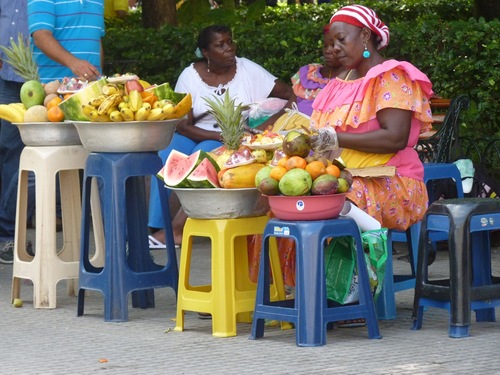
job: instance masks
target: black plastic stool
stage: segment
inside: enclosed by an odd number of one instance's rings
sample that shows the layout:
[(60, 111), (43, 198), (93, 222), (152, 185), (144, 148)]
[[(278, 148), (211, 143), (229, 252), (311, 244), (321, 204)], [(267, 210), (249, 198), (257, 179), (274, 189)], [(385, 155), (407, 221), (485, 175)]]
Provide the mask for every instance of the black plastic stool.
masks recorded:
[[(419, 245), (417, 276), (414, 298), (413, 317), (413, 329), (420, 329), (422, 325), (424, 307), (434, 307), (447, 309), (450, 313), (449, 336), (453, 338), (468, 337), (471, 319), (471, 310), (476, 311), (476, 321), (495, 321), (495, 306), (500, 306), (500, 278), (491, 276), (491, 257), (489, 231), (500, 228), (500, 199), (466, 198), (464, 199), (452, 199), (436, 201), (429, 208), (422, 222)], [(433, 232), (440, 232), (448, 234), (448, 238), (450, 278), (442, 280), (428, 280), (428, 270), (427, 253), (430, 249), (426, 246), (429, 236)]]

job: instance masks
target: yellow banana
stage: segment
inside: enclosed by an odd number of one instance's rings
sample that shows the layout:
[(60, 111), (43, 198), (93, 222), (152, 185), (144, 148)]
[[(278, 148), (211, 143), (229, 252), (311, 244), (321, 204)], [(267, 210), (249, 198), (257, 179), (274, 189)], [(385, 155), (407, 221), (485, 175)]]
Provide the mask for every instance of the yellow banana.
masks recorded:
[(120, 110), (124, 108), (129, 108), (129, 106), (128, 102), (122, 101), (118, 104), (118, 109)]
[(102, 87), (102, 93), (109, 96), (110, 95), (120, 93), (120, 90), (117, 85), (109, 83)]
[(7, 104), (0, 104), (0, 118), (1, 118), (12, 123), (20, 123), (24, 122), (24, 115), (22, 114), (13, 107)]
[(174, 110), (175, 106), (170, 103), (162, 107), (163, 113), (163, 118), (164, 120), (173, 118)]
[(124, 121), (124, 119), (121, 112), (119, 110), (115, 110), (109, 114), (109, 118), (114, 122), (119, 122)]
[(163, 115), (163, 109), (161, 108), (155, 108), (150, 111), (146, 119), (146, 120), (150, 121), (154, 121), (161, 120)]
[(161, 108), (162, 106), (161, 102), (158, 100), (154, 102), (152, 106), (152, 108)]
[(120, 110), (120, 111), (123, 117), (124, 121), (134, 121), (134, 112), (130, 109), (131, 108), (125, 107)]
[(110, 121), (110, 117), (108, 115), (104, 114), (99, 114), (97, 109), (95, 109), (90, 113), (89, 117), (91, 121), (96, 122), (108, 122)]
[(105, 95), (99, 95), (99, 96), (94, 98), (90, 100), (88, 104), (96, 108), (98, 108), (107, 98), (107, 96)]
[(82, 104), (82, 112), (83, 112), (85, 116), (89, 117), (91, 112), (96, 109), (96, 108), (88, 104)]
[(118, 103), (116, 103), (119, 98), (121, 98), (120, 94), (114, 94), (109, 96), (99, 105), (98, 110), (98, 114), (101, 115), (107, 114), (109, 109), (116, 105), (118, 105)]
[(115, 111), (119, 111), (117, 106), (113, 106), (111, 107), (107, 110), (106, 114), (110, 115), (111, 113)]
[(24, 115), (25, 117), (26, 110), (25, 106), (21, 103), (9, 103), (11, 104), (7, 104), (17, 113), (17, 118), (21, 118), (23, 119), (22, 123), (24, 120)]
[(134, 116), (135, 121), (145, 121), (147, 118), (151, 110), (151, 106), (149, 104), (149, 107), (145, 106), (142, 106), (135, 114), (135, 118)]
[(143, 102), (141, 94), (136, 90), (132, 90), (129, 94), (129, 103), (130, 109), (134, 112), (138, 111), (142, 106)]

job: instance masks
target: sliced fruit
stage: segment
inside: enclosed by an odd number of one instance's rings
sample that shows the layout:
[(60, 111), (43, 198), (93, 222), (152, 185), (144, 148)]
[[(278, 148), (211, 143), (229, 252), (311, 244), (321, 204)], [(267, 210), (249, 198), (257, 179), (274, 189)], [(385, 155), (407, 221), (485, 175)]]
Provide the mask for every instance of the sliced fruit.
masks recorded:
[(201, 162), (209, 156), (206, 152), (200, 150), (190, 155), (188, 155), (176, 150), (172, 150), (166, 161), (164, 168), (162, 170), (163, 180), (167, 186), (174, 187), (191, 187), (188, 177)]
[(188, 177), (187, 179), (192, 187), (209, 188), (215, 188), (220, 187), (218, 180), (216, 167), (212, 163), (208, 158), (204, 158), (201, 162)]
[(102, 94), (102, 87), (108, 82), (104, 78), (90, 84), (83, 89), (74, 94), (59, 104), (59, 106), (63, 112), (66, 120), (83, 121), (88, 121), (89, 119), (83, 111), (82, 106), (83, 104), (87, 104), (93, 99), (97, 97)]

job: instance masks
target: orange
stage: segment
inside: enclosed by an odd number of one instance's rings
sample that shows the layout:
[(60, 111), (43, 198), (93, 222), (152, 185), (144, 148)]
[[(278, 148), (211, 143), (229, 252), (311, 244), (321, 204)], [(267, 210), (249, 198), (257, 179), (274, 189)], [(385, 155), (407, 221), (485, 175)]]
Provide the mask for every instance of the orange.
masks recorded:
[(290, 170), (296, 168), (305, 169), (307, 164), (307, 161), (303, 158), (299, 156), (292, 156), (286, 161), (286, 165), (285, 166), (287, 170)]
[(51, 109), (52, 107), (56, 106), (63, 101), (62, 100), (59, 96), (56, 96), (48, 102), (46, 106), (48, 108), (46, 109)]
[(62, 122), (64, 119), (64, 114), (57, 104), (48, 110), (47, 115), (50, 122)]
[(323, 162), (318, 160), (316, 160), (311, 162), (306, 165), (305, 169), (311, 176), (313, 180), (314, 180), (321, 175), (325, 174), (326, 172), (326, 168)]
[(326, 168), (326, 173), (338, 178), (339, 176), (340, 178), (340, 169), (336, 165), (332, 164), (327, 167)]
[(287, 171), (288, 170), (284, 167), (279, 165), (277, 166), (276, 166), (271, 169), (269, 177), (270, 177), (278, 181), (280, 181), (280, 180)]
[(63, 100), (65, 100), (72, 96), (74, 94), (72, 93), (68, 93), (63, 96)]
[(277, 165), (280, 166), (285, 167), (286, 165), (287, 159), (288, 161), (288, 156), (283, 156), (283, 157), (279, 159)]

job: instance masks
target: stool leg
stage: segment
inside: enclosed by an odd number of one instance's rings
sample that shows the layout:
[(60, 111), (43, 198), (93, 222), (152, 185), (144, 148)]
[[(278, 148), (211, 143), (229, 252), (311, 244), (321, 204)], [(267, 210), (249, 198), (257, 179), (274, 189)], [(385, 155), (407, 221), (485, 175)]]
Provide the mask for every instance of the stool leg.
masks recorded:
[[(80, 183), (79, 171), (73, 170), (63, 170), (59, 172), (60, 185), (65, 187), (60, 189), (61, 203), (61, 208), (64, 242), (62, 249), (60, 250), (59, 257), (65, 262), (74, 262), (76, 276), (78, 273), (78, 264), (80, 248), (80, 236), (81, 206)], [(75, 296), (78, 284), (76, 278), (67, 280), (67, 285), (68, 295)]]
[[(254, 310), (258, 310), (257, 305), (269, 305), (270, 301), (270, 284), (269, 257), (270, 237), (267, 236), (262, 238), (262, 248), (260, 258), (258, 276), (256, 298), (256, 306)], [(264, 336), (265, 319), (254, 316), (250, 338), (256, 339)]]
[(387, 241), (387, 248), (388, 256), (386, 261), (385, 272), (385, 276), (383, 282), (383, 286), (381, 291), (376, 302), (377, 313), (378, 319), (387, 319), (387, 320), (396, 318), (396, 306), (395, 293), (396, 293), (394, 285), (393, 258), (392, 254), (393, 244), (391, 236), (391, 231), (389, 231)]
[[(228, 295), (225, 291), (232, 290), (231, 296), (234, 295), (235, 287), (231, 275), (234, 273), (230, 270), (234, 265), (234, 247), (232, 243), (226, 243), (223, 228), (212, 240), (212, 291), (215, 304), (214, 308), (219, 310), (212, 317), (213, 335), (219, 337), (227, 337), (236, 335), (236, 318), (232, 299)], [(213, 275), (219, 275), (216, 277)]]
[(465, 223), (466, 216), (462, 218), (455, 218), (450, 235), (450, 248), (455, 250), (450, 255), (450, 313), (449, 336), (455, 338), (469, 336), (469, 330), (471, 318), (471, 286), (470, 265), (470, 248), (469, 244), (470, 238), (467, 225)]
[(298, 317), (298, 323), (296, 327), (296, 342), (298, 346), (317, 346), (326, 344), (326, 326), (323, 321), (323, 314), (326, 302), (323, 298), (327, 293), (321, 289), (324, 283), (323, 248), (321, 240), (317, 234), (308, 233), (308, 243), (300, 242), (297, 249), (297, 263), (296, 267), (298, 271), (297, 277), (296, 296), (297, 309), (301, 312)]
[[(26, 225), (22, 225), (19, 223), (26, 223), (27, 217), (27, 210), (28, 178), (28, 171), (24, 171), (20, 170), (18, 180), (17, 205), (15, 229), (16, 227), (15, 236), (15, 240), (14, 257), (27, 262), (29, 259), (25, 249), (26, 249)], [(20, 298), (20, 294), (21, 278), (14, 276), (12, 280), (11, 299), (11, 304), (16, 298)], [(18, 264), (17, 259), (14, 259), (13, 268), (13, 274), (16, 275), (17, 267)]]
[[(491, 268), (491, 258), (490, 235), (490, 231), (483, 231), (481, 232), (476, 232), (471, 234), (471, 244), (472, 258), (473, 286), (486, 285), (492, 285)], [(480, 309), (476, 310), (476, 322), (484, 322), (486, 321), (495, 322), (495, 307)]]
[[(144, 244), (148, 236), (147, 229), (147, 222), (146, 213), (140, 208), (146, 207), (144, 178), (142, 177), (131, 177), (125, 182), (128, 184), (127, 193), (136, 199), (126, 199), (127, 203), (127, 232), (129, 256), (129, 264), (131, 269), (136, 272), (142, 272), (161, 268), (152, 261), (149, 251), (141, 251), (148, 248)], [(140, 290), (132, 291), (132, 306), (143, 308), (155, 307), (154, 292), (153, 288), (146, 290)], [(139, 202), (140, 198), (144, 201)]]

